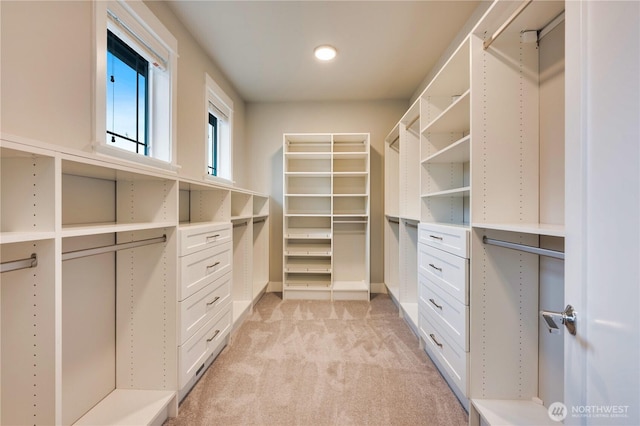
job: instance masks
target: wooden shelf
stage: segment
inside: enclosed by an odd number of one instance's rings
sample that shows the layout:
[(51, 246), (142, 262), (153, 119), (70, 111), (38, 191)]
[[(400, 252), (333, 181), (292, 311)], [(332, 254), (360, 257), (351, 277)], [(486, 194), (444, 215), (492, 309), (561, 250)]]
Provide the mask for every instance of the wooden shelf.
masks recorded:
[(506, 231), (540, 235), (542, 236), (565, 237), (565, 229), (564, 225), (538, 224), (529, 224), (525, 223), (521, 224), (512, 224), (506, 223), (500, 224), (472, 223), (472, 227), (479, 228)]
[(470, 135), (467, 135), (445, 148), (426, 158), (422, 163), (424, 164), (447, 163), (464, 163), (470, 161), (470, 149), (471, 139)]
[(422, 129), (421, 133), (459, 133), (468, 132), (470, 128), (470, 90), (467, 90), (461, 97), (454, 102), (439, 115), (429, 123)]
[(0, 232), (0, 244), (25, 242), (36, 241), (55, 238), (55, 231), (48, 232)]
[(124, 223), (120, 224), (116, 223), (75, 224), (71, 225), (63, 225), (62, 230), (62, 238), (81, 236), (104, 234), (109, 233), (128, 232), (144, 230), (168, 228), (175, 227), (177, 223), (173, 222), (146, 223)]
[(329, 171), (323, 172), (325, 171), (321, 172), (285, 172), (285, 176), (288, 177), (331, 177), (332, 173)]
[(462, 197), (469, 196), (470, 191), (470, 187), (466, 187), (456, 188), (448, 190), (440, 191), (423, 195), (422, 197), (428, 198), (447, 197)]
[(163, 414), (173, 409), (169, 406), (176, 395), (175, 391), (167, 391), (130, 390), (116, 389), (94, 407), (74, 424), (77, 425), (89, 425), (93, 426), (102, 425), (132, 425), (155, 424), (159, 421), (164, 421), (165, 416)]
[(521, 400), (501, 400), (479, 399), (472, 399), (471, 403), (477, 412), (488, 425), (515, 425), (522, 426), (529, 425), (533, 426), (552, 425), (559, 424), (549, 417), (547, 408), (533, 401)]
[(332, 156), (331, 152), (286, 152), (285, 155), (288, 159), (308, 159), (313, 160), (322, 159), (331, 160)]
[(296, 239), (331, 239), (332, 232), (330, 228), (289, 228), (287, 233), (285, 234), (285, 238)]

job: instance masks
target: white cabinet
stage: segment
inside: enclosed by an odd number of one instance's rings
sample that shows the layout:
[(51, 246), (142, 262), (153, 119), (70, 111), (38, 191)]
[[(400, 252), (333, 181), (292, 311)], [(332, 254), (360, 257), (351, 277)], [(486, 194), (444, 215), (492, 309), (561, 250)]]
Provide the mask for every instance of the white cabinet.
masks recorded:
[[(177, 414), (179, 395), (224, 345), (232, 326), (233, 266), (242, 261), (247, 293), (241, 295), (248, 308), (254, 295), (267, 284), (268, 274), (268, 197), (246, 191), (178, 179), (172, 174), (100, 159), (84, 153), (54, 151), (36, 141), (17, 142), (3, 139), (0, 143), (0, 316), (0, 368), (3, 377), (0, 386), (0, 424), (155, 424)], [(249, 256), (235, 260), (232, 215), (250, 222), (256, 218), (261, 237), (245, 239)], [(253, 250), (260, 254), (260, 285), (253, 287)]]
[(369, 300), (369, 247), (370, 233), (369, 206), (370, 202), (369, 161), (369, 134), (285, 134), (283, 149), (284, 178), (283, 269), (283, 290), (285, 298), (342, 299)]

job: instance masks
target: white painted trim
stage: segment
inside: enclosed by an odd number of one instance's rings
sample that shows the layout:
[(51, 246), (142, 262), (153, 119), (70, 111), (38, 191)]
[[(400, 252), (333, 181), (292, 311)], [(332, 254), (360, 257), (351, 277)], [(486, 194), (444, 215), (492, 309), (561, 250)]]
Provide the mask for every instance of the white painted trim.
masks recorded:
[[(228, 183), (234, 184), (233, 175), (233, 159), (234, 135), (233, 131), (234, 123), (234, 105), (233, 101), (207, 72), (205, 73), (205, 105), (204, 109), (205, 117), (204, 148), (205, 156), (203, 156), (205, 175), (214, 180), (219, 179)], [(216, 108), (228, 115), (227, 123), (229, 135), (229, 139), (227, 148), (228, 152), (224, 159), (228, 168), (228, 177), (218, 176), (211, 176), (207, 174), (208, 158), (209, 149), (208, 144), (208, 121), (209, 103), (213, 104)]]

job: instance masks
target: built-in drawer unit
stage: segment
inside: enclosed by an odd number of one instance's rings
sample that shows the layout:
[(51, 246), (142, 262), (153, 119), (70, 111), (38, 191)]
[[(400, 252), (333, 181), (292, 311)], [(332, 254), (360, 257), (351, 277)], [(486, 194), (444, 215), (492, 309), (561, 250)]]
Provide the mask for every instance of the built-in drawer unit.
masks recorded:
[(208, 223), (206, 224), (192, 224), (180, 226), (179, 251), (179, 256), (186, 256), (204, 249), (220, 245), (232, 241), (232, 229), (230, 223)]
[(232, 274), (229, 272), (189, 297), (179, 302), (180, 320), (180, 343), (184, 343), (197, 332), (199, 328), (203, 326), (219, 312), (229, 302), (231, 293), (231, 284)]
[(182, 388), (196, 375), (203, 366), (208, 357), (218, 350), (226, 342), (226, 338), (230, 331), (232, 319), (231, 304), (229, 301), (215, 317), (211, 319), (202, 327), (189, 339), (185, 343), (179, 347), (179, 362), (180, 366), (179, 387)]
[(424, 244), (418, 244), (418, 273), (424, 275), (432, 282), (447, 292), (466, 305), (468, 304), (468, 273), (469, 263), (468, 259), (462, 258)]
[(469, 258), (469, 231), (467, 228), (452, 226), (441, 225), (430, 223), (420, 223), (419, 227), (418, 236), (419, 242), (434, 247), (463, 258)]
[(464, 351), (456, 344), (452, 340), (447, 333), (442, 331), (437, 322), (432, 321), (424, 312), (420, 312), (419, 324), (419, 328), (421, 336), (425, 342), (426, 349), (430, 353), (432, 357), (436, 357), (444, 369), (441, 373), (447, 376), (450, 384), (454, 384), (465, 396), (468, 395), (467, 386), (467, 374), (469, 359), (468, 357), (469, 353)]
[(450, 294), (444, 291), (438, 286), (430, 282), (428, 278), (421, 274), (418, 275), (419, 292), (419, 301), (421, 310), (426, 312), (427, 316), (435, 322), (439, 322), (442, 330), (448, 334), (452, 341), (458, 345), (462, 351), (469, 351), (469, 342), (467, 328), (469, 313), (469, 306), (465, 305)]
[(183, 300), (195, 293), (225, 274), (232, 270), (232, 244), (229, 242), (200, 251), (180, 258), (180, 289), (179, 300)]

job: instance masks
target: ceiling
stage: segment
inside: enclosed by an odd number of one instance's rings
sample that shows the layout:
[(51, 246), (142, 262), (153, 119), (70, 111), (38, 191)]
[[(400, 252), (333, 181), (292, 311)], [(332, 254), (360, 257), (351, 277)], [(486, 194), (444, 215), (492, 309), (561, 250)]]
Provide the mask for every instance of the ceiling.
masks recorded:
[[(246, 102), (409, 99), (478, 5), (479, 1), (220, 1), (198, 1), (170, 0), (168, 4), (231, 82)], [(338, 56), (330, 63), (321, 63), (313, 57), (313, 49), (320, 44), (330, 44), (338, 48)]]

